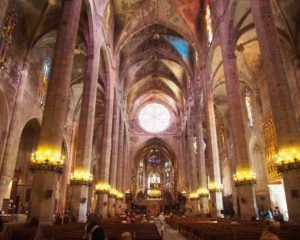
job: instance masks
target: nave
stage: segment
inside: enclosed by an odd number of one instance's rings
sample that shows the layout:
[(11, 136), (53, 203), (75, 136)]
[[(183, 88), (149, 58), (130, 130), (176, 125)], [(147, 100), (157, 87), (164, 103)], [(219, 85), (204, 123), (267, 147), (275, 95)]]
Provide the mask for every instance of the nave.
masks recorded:
[[(15, 225), (21, 236), (47, 228), (54, 229), (51, 234), (60, 233), (60, 238), (67, 237), (69, 227), (59, 222), (71, 222), (70, 228), (78, 238), (83, 233), (88, 217), (96, 215), (109, 225), (102, 228), (107, 235), (120, 234), (141, 227), (145, 238), (157, 236), (157, 229), (152, 222), (163, 214), (178, 220), (178, 224), (168, 219), (165, 235), (176, 239), (177, 224), (185, 230), (179, 236), (190, 238), (208, 238), (216, 230), (230, 238), (237, 238), (236, 232), (245, 230), (247, 239), (253, 231), (254, 239), (264, 233), (286, 238), (286, 229), (296, 235), (300, 218), (300, 132), (300, 0), (0, 0), (0, 217), (4, 229)], [(119, 216), (123, 216), (122, 222), (111, 223)], [(188, 219), (188, 224), (196, 222), (192, 228), (184, 226)]]

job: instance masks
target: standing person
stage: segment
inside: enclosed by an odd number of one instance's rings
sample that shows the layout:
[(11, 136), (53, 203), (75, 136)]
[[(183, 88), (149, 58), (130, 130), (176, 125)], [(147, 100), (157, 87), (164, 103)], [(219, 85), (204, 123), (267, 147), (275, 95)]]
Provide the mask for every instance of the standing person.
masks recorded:
[(267, 209), (266, 212), (266, 218), (268, 219), (272, 219), (273, 217), (272, 213), (272, 209)]
[(83, 240), (105, 240), (105, 234), (103, 230), (100, 225), (104, 224), (103, 223), (103, 218), (102, 216), (98, 216), (94, 214), (90, 214), (88, 222), (85, 226), (85, 233), (83, 237)]
[(164, 228), (164, 222), (165, 220), (164, 213), (161, 213), (158, 217), (159, 224), (161, 231), (161, 236), (163, 236)]

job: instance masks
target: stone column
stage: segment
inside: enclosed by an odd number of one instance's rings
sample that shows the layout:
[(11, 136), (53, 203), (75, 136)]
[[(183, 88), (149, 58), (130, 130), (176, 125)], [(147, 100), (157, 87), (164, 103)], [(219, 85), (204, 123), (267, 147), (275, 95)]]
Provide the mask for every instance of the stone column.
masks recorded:
[(122, 187), (123, 191), (124, 191), (128, 190), (129, 186), (128, 184), (128, 180), (129, 176), (128, 175), (129, 173), (127, 171), (129, 162), (128, 161), (128, 153), (127, 148), (128, 144), (127, 141), (127, 137), (126, 128), (124, 128), (124, 141), (123, 158), (123, 169), (122, 174), (123, 180)]
[(17, 159), (18, 151), (15, 146), (19, 146), (23, 129), (19, 128), (19, 121), (20, 117), (24, 114), (23, 109), (23, 105), (25, 90), (29, 68), (29, 61), (25, 58), (19, 79), (19, 83), (17, 91), (15, 94), (15, 99), (13, 104), (14, 108), (10, 121), (11, 121), (10, 125), (8, 129), (7, 138), (6, 142), (3, 143), (3, 157), (1, 162), (1, 155), (0, 158), (0, 209), (2, 209), (3, 199), (10, 198), (12, 183)]
[[(125, 176), (123, 176), (124, 160), (124, 124), (122, 120), (122, 116), (120, 116), (120, 124), (119, 133), (118, 150), (117, 169), (117, 175), (116, 186), (117, 190), (124, 194), (125, 190), (126, 189), (123, 189), (122, 183), (125, 179)], [(121, 209), (123, 200), (119, 199), (117, 199), (116, 204), (116, 211), (117, 213), (121, 213)]]
[[(114, 102), (113, 121), (113, 125), (112, 146), (112, 151), (110, 169), (110, 174), (109, 179), (110, 177), (109, 183), (111, 187), (116, 189), (117, 175), (117, 171), (118, 151), (118, 142), (120, 122), (120, 108), (117, 101), (116, 94), (115, 97)], [(115, 216), (116, 197), (114, 196), (109, 196), (108, 207), (108, 211), (111, 216)]]
[[(246, 176), (254, 176), (249, 162), (246, 138), (245, 135), (245, 128), (243, 118), (242, 104), (240, 92), (240, 82), (238, 78), (238, 71), (236, 63), (235, 48), (235, 40), (232, 27), (233, 22), (228, 22), (226, 17), (220, 22), (219, 29), (219, 34), (222, 53), (225, 80), (229, 109), (229, 122), (231, 126), (236, 165), (235, 168), (235, 175), (241, 180)], [(255, 194), (253, 190), (253, 186), (249, 181), (240, 181), (241, 184), (236, 188), (240, 209), (240, 218), (248, 220), (256, 214), (256, 205)], [(223, 1), (218, 1), (218, 9), (219, 15), (222, 15), (224, 10)], [(234, 21), (231, 18), (230, 21)]]
[[(271, 109), (275, 127), (278, 149), (278, 161), (286, 162), (289, 159), (295, 159), (300, 160), (300, 135), (295, 112), (289, 89), (287, 75), (285, 70), (282, 56), (280, 50), (280, 44), (276, 27), (274, 23), (270, 1), (251, 0), (250, 2), (257, 33), (264, 69), (267, 76), (266, 80), (270, 101)], [(300, 179), (300, 168), (283, 172), (283, 178), (290, 220), (300, 220), (300, 199), (292, 195), (295, 193), (300, 194), (300, 186), (295, 179)]]
[[(205, 114), (206, 118), (206, 128), (208, 139), (207, 145), (208, 159), (208, 168), (210, 175), (210, 187), (213, 185), (218, 188), (222, 187), (221, 176), (220, 165), (218, 145), (216, 128), (214, 106), (213, 97), (211, 92), (210, 85), (210, 79), (208, 69), (206, 63), (205, 54), (203, 54), (206, 50), (202, 48), (200, 50), (203, 56), (199, 58), (201, 63), (200, 72), (200, 78), (202, 81), (203, 93)], [(214, 205), (212, 210), (214, 215), (220, 212), (223, 208), (223, 199), (221, 191), (211, 191), (210, 195)], [(205, 41), (208, 42), (207, 36), (204, 36)], [(198, 110), (201, 111), (201, 108)]]
[[(199, 178), (198, 177), (199, 186), (204, 189), (207, 189), (207, 179), (206, 170), (205, 155), (203, 141), (204, 143), (203, 137), (203, 133), (202, 118), (200, 100), (200, 91), (198, 87), (196, 87), (195, 100), (195, 109), (196, 125), (195, 123), (196, 131), (197, 153), (196, 157), (197, 157), (198, 166)], [(208, 204), (208, 198), (206, 197), (201, 197), (199, 202), (200, 204), (200, 213), (203, 214), (207, 214), (209, 209)]]
[[(126, 130), (126, 125), (125, 123), (124, 134), (124, 147), (123, 152), (124, 162), (122, 175), (123, 177), (123, 184), (122, 188), (126, 195), (126, 191), (132, 186), (130, 186), (131, 180), (130, 181), (131, 175), (129, 165), (130, 163), (128, 158), (129, 154), (128, 153), (128, 133)], [(123, 206), (124, 209), (128, 208), (128, 204), (125, 202)]]
[[(210, 151), (210, 154), (209, 154), (212, 158), (213, 165), (212, 174), (210, 177), (210, 186), (216, 186), (217, 188), (221, 188), (222, 184), (221, 179), (220, 167), (219, 152), (218, 146), (217, 135), (215, 119), (214, 105), (213, 100), (213, 98), (210, 93), (207, 97), (206, 101), (206, 105), (207, 111), (206, 109), (207, 114), (208, 124), (207, 132), (209, 133), (209, 138), (208, 151)], [(216, 189), (217, 191), (213, 190), (212, 192), (211, 190), (211, 196), (215, 206), (216, 214), (220, 214), (221, 210), (223, 210), (223, 200), (222, 193), (221, 189)]]
[[(109, 183), (109, 178), (111, 158), (112, 138), (113, 115), (114, 95), (114, 84), (110, 83), (111, 79), (106, 79), (107, 84), (106, 87), (105, 106), (104, 119), (102, 139), (102, 148), (100, 165), (99, 170), (99, 183)], [(100, 214), (106, 219), (108, 212), (108, 194), (99, 193), (98, 198), (97, 208)], [(111, 73), (115, 70), (111, 69)]]
[[(97, 88), (99, 64), (100, 51), (99, 40), (95, 44), (91, 42), (88, 47), (87, 65), (86, 76), (84, 81), (82, 99), (80, 116), (78, 134), (79, 138), (78, 139), (75, 163), (74, 165), (73, 180), (71, 177), (71, 195), (70, 208), (73, 215), (77, 217), (79, 221), (85, 221), (86, 219), (88, 198), (89, 186), (91, 179), (89, 179), (91, 175), (92, 150), (94, 127), (95, 112), (97, 93)], [(76, 183), (75, 178), (80, 178), (86, 182)]]
[[(60, 157), (63, 133), (67, 112), (68, 95), (72, 70), (76, 40), (81, 8), (81, 0), (76, 1), (63, 1), (62, 14), (59, 26), (54, 56), (53, 59), (52, 73), (50, 78), (44, 112), (36, 158), (45, 163), (53, 166)], [(30, 206), (30, 217), (38, 217), (41, 223), (48, 223), (52, 221), (55, 201), (54, 194), (56, 190), (59, 174), (51, 170), (42, 171), (37, 169), (33, 174), (33, 179)]]
[(185, 142), (184, 137), (185, 139), (184, 131), (182, 131), (181, 138), (181, 145), (178, 145), (178, 146), (180, 149), (180, 156), (178, 160), (177, 168), (178, 176), (178, 189), (181, 191), (186, 190), (186, 186), (185, 181), (186, 183), (185, 166), (185, 161), (186, 155), (184, 150), (185, 144)]
[[(187, 127), (186, 125), (183, 129), (182, 138), (183, 143), (182, 145), (182, 149), (183, 155), (182, 153), (183, 158), (182, 160), (184, 164), (184, 172), (185, 176), (189, 176), (190, 172), (190, 162), (188, 156), (187, 145), (188, 147), (187, 140)], [(186, 191), (188, 192), (190, 190), (191, 182), (189, 177), (184, 179), (184, 186)]]
[[(249, 161), (247, 149), (247, 144), (245, 136), (245, 127), (243, 121), (242, 110), (240, 98), (240, 83), (238, 77), (235, 57), (227, 55), (223, 53), (223, 60), (227, 93), (228, 98), (229, 110), (229, 120), (232, 130), (233, 146), (236, 160), (235, 171), (236, 174), (242, 173), (243, 171), (248, 172), (252, 172)], [(252, 184), (245, 184), (237, 187), (237, 193), (240, 203), (240, 215), (242, 219), (249, 219), (256, 214), (256, 208), (255, 197)]]
[[(190, 168), (188, 172), (190, 176), (191, 180), (190, 185), (191, 183), (190, 188), (191, 192), (197, 191), (198, 187), (199, 187), (198, 183), (197, 174), (197, 165), (194, 147), (194, 135), (193, 128), (192, 115), (192, 111), (190, 110), (188, 114), (187, 125), (187, 131), (188, 135), (187, 146), (188, 153), (187, 155), (189, 158), (190, 164)], [(197, 201), (191, 201), (191, 203), (190, 203), (193, 210), (193, 214), (197, 214), (198, 210), (198, 205)]]
[(188, 147), (187, 145), (189, 159), (191, 164), (191, 168), (189, 173), (191, 177), (191, 186), (190, 186), (193, 191), (197, 190), (198, 186), (197, 173), (197, 165), (195, 156), (194, 145), (194, 136), (192, 126), (193, 125), (192, 120), (191, 112), (190, 111), (187, 122), (188, 141)]

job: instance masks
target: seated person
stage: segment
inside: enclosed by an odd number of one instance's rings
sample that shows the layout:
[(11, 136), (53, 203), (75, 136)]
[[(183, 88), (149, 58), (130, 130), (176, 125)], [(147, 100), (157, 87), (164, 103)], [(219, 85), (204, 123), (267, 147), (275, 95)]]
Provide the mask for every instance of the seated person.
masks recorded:
[(143, 215), (141, 222), (142, 223), (148, 223), (148, 221), (145, 215)]
[(126, 232), (122, 234), (121, 237), (122, 240), (132, 240), (132, 235), (128, 232)]
[(63, 220), (63, 224), (69, 224), (70, 222), (70, 220), (68, 216), (64, 216)]
[(260, 240), (280, 240), (279, 236), (280, 224), (279, 222), (275, 222), (274, 220), (267, 220), (266, 223), (266, 228), (263, 232), (260, 238)]
[(103, 230), (103, 229), (99, 226), (103, 224), (103, 217), (100, 215), (98, 216), (94, 214), (91, 214), (89, 217), (88, 223), (86, 224), (85, 229), (85, 233), (83, 237), (84, 240), (105, 240), (105, 234)]
[(114, 218), (114, 219), (113, 223), (116, 224), (120, 224), (121, 223), (121, 219), (119, 214), (116, 214)]

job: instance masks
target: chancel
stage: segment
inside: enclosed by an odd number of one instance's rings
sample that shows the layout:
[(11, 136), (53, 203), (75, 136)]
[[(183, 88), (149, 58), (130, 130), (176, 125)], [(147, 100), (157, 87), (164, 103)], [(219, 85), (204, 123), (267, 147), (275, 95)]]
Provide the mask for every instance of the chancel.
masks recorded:
[[(268, 239), (271, 235), (277, 239), (300, 239), (300, 0), (71, 0), (0, 0), (0, 239), (91, 239), (104, 234), (107, 239), (119, 239), (129, 234), (134, 239), (260, 239)], [(99, 229), (93, 233), (95, 225)]]

